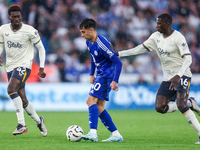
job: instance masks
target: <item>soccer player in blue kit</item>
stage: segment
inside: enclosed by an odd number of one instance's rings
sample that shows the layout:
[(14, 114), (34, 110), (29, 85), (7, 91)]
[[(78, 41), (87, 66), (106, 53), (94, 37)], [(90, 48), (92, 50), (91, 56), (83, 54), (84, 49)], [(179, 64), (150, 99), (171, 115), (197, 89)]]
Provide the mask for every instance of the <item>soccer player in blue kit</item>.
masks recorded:
[[(90, 130), (87, 135), (82, 135), (82, 139), (86, 140), (90, 140), (94, 142), (98, 142), (97, 130), (98, 122), (98, 116), (104, 125), (112, 134), (108, 139), (101, 141), (104, 142), (122, 142), (123, 138), (117, 129), (111, 118), (109, 114), (105, 109), (105, 104), (109, 99), (109, 93), (111, 89), (118, 91), (118, 85), (117, 85), (121, 71), (122, 65), (121, 61), (119, 59), (111, 48), (111, 43), (104, 37), (100, 35), (96, 32), (96, 23), (93, 19), (87, 18), (80, 23), (79, 27), (81, 34), (87, 41), (86, 42), (88, 49), (91, 55), (91, 64), (90, 81), (94, 86), (91, 88), (86, 102), (89, 108), (89, 122)], [(95, 72), (96, 68), (96, 77), (94, 76)]]

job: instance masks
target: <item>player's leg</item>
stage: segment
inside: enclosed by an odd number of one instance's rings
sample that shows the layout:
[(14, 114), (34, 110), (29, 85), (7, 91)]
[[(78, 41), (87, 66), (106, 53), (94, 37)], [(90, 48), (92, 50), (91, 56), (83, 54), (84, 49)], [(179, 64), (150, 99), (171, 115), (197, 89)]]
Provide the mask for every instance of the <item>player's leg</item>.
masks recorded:
[(18, 92), (18, 93), (21, 98), (23, 103), (23, 107), (27, 114), (35, 121), (37, 125), (40, 130), (40, 132), (42, 135), (43, 136), (47, 136), (47, 130), (44, 124), (44, 118), (40, 116), (40, 118), (37, 114), (31, 102), (27, 100), (26, 94), (25, 92), (25, 88), (21, 88)]
[(156, 97), (155, 108), (157, 112), (162, 113), (166, 113), (169, 109), (169, 105), (167, 104), (171, 101), (170, 100), (168, 97), (161, 95), (157, 95)]
[(178, 93), (177, 96), (177, 104), (178, 108), (181, 112), (186, 118), (190, 124), (197, 132), (199, 136), (199, 141), (195, 144), (200, 144), (200, 126), (199, 122), (196, 117), (192, 110), (187, 106), (188, 95), (185, 93)]
[[(195, 99), (193, 97), (189, 97), (191, 98), (188, 98), (187, 102), (187, 106), (192, 110), (194, 110), (200, 117), (200, 108), (197, 104)], [(162, 112), (161, 110), (161, 113), (168, 113), (174, 112), (178, 110), (179, 110), (177, 106), (177, 103), (176, 102), (172, 102), (169, 98), (168, 103), (164, 109), (164, 111)], [(158, 98), (157, 96), (156, 105), (158, 105), (159, 106), (155, 106), (159, 109), (161, 108), (161, 104), (158, 104), (161, 102), (162, 104), (163, 98), (159, 96)], [(159, 110), (158, 111), (159, 113)]]
[(105, 140), (102, 140), (102, 142), (122, 142), (123, 140), (123, 138), (117, 129), (109, 113), (106, 111), (105, 106), (106, 100), (103, 100), (99, 99), (97, 103), (99, 111), (99, 117), (101, 120), (101, 121), (104, 125), (112, 134), (113, 135), (109, 136), (111, 137)]
[(89, 130), (88, 134), (80, 136), (82, 137), (82, 139), (86, 140), (90, 140), (94, 142), (97, 142), (98, 141), (97, 132), (98, 121), (99, 111), (97, 105), (98, 98), (90, 95), (88, 95), (88, 97), (86, 101), (87, 105), (88, 105), (89, 113), (89, 120), (90, 132)]
[(169, 89), (171, 82), (169, 82), (163, 81), (160, 86), (158, 90), (156, 98), (155, 107), (156, 111), (160, 113), (166, 113), (173, 112), (178, 110), (177, 104), (175, 102), (169, 103), (171, 101), (175, 101), (176, 97), (176, 93), (178, 93), (174, 90), (169, 90)]
[(9, 82), (7, 90), (7, 92), (12, 100), (13, 105), (16, 112), (17, 117), (18, 121), (18, 125), (16, 130), (13, 133), (13, 135), (16, 135), (26, 133), (28, 131), (26, 125), (25, 127), (25, 122), (23, 108), (22, 101), (20, 97), (17, 92), (20, 86), (20, 81), (18, 79), (14, 78), (13, 79), (10, 75), (10, 77), (7, 78), (9, 78)]

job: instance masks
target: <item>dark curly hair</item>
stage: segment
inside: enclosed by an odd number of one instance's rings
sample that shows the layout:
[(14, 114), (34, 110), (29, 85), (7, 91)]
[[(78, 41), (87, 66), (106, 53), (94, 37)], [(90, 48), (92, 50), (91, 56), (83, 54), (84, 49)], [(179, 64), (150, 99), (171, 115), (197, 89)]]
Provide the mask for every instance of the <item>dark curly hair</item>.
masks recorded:
[(159, 14), (158, 18), (161, 18), (162, 21), (167, 22), (170, 24), (172, 24), (172, 18), (169, 14), (165, 13), (160, 15)]
[(8, 14), (11, 15), (11, 12), (14, 11), (20, 11), (21, 13), (21, 8), (17, 5), (13, 5), (9, 7), (8, 10)]
[(81, 29), (84, 27), (86, 29), (92, 28), (96, 29), (96, 24), (95, 20), (94, 20), (90, 18), (85, 18), (81, 23), (79, 26), (80, 30)]

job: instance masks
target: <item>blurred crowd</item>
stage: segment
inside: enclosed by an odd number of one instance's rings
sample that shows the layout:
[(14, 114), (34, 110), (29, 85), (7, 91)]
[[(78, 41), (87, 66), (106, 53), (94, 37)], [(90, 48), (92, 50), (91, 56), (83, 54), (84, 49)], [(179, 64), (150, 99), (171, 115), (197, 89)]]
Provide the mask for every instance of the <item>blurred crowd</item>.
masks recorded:
[[(180, 32), (185, 36), (191, 51), (193, 61), (191, 65), (191, 69), (193, 73), (200, 73), (200, 0), (114, 0), (33, 0), (0, 0), (0, 24), (4, 24), (9, 22), (8, 18), (7, 9), (12, 4), (20, 5), (22, 9), (23, 22), (35, 27), (39, 32), (47, 54), (46, 61), (45, 70), (47, 77), (41, 80), (37, 74), (39, 66), (37, 49), (35, 52), (35, 58), (33, 62), (32, 71), (31, 75), (28, 80), (30, 82), (79, 82), (82, 75), (86, 73), (89, 77), (90, 67), (90, 55), (87, 49), (84, 38), (80, 36), (79, 25), (82, 20), (87, 17), (92, 18), (97, 22), (97, 32), (110, 40), (114, 47), (115, 51), (125, 50), (141, 44), (149, 37), (151, 33), (156, 31), (156, 19), (159, 14), (164, 13), (169, 13), (173, 18), (173, 22), (172, 27)], [(161, 65), (156, 53), (150, 53), (146, 53), (138, 56), (135, 56), (120, 58), (123, 64), (122, 74), (138, 74), (139, 76), (138, 83), (145, 83), (142, 77), (143, 74), (150, 74), (155, 78), (162, 73)], [(4, 66), (0, 68), (0, 81), (7, 81), (5, 69), (5, 63)], [(5, 62), (5, 51), (2, 55), (4, 62)]]

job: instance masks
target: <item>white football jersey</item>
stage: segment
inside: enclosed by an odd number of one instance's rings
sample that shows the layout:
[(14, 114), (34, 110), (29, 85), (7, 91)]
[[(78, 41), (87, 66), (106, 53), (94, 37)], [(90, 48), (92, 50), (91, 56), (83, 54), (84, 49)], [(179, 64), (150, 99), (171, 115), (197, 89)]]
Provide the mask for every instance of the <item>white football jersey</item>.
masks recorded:
[[(157, 54), (160, 59), (163, 72), (164, 79), (162, 80), (167, 81), (168, 81), (178, 73), (181, 68), (183, 64), (184, 61), (185, 60), (181, 57), (186, 54), (190, 54), (190, 52), (186, 41), (184, 36), (179, 32), (175, 30), (174, 31), (170, 36), (169, 36), (165, 38), (162, 36), (164, 35), (159, 32), (154, 32), (143, 44), (144, 47), (150, 51), (156, 51)], [(189, 67), (188, 67), (184, 74), (185, 76), (190, 77), (192, 76), (191, 72)]]
[(11, 28), (11, 23), (3, 25), (0, 28), (0, 43), (4, 43), (6, 55), (6, 71), (9, 72), (13, 70), (14, 68), (19, 67), (25, 67), (31, 69), (33, 59), (34, 55), (34, 46), (33, 44), (38, 42), (40, 41), (40, 37), (37, 30), (31, 26), (26, 24), (23, 24), (22, 22), (22, 27), (18, 30), (14, 32)]

